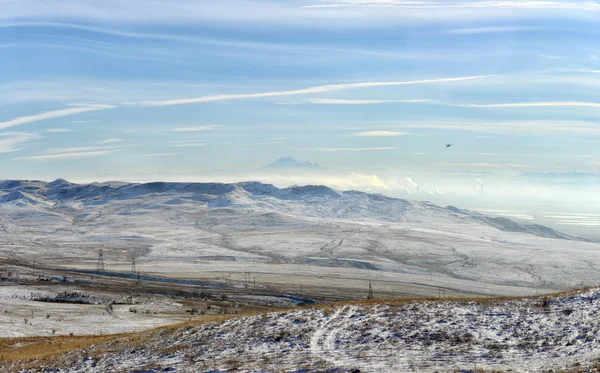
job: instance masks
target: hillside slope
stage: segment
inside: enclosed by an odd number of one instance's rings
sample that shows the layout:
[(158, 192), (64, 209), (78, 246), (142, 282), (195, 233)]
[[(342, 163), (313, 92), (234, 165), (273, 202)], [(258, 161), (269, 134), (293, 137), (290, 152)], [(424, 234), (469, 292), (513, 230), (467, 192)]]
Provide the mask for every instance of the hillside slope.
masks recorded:
[(316, 309), (301, 309), (183, 327), (176, 330), (149, 333), (144, 344), (104, 355), (105, 346), (97, 346), (94, 351), (95, 358), (89, 358), (93, 350), (72, 352), (68, 358), (76, 362), (63, 369), (70, 372), (104, 372), (109, 371), (164, 372), (232, 371), (249, 372), (265, 371), (308, 372), (443, 372), (469, 371), (474, 368), (522, 372), (542, 372), (575, 369), (582, 371), (596, 366), (600, 360), (600, 325), (597, 321), (600, 304), (600, 291), (596, 289), (584, 293), (549, 299), (537, 298), (488, 302), (448, 301), (403, 302), (341, 305)]

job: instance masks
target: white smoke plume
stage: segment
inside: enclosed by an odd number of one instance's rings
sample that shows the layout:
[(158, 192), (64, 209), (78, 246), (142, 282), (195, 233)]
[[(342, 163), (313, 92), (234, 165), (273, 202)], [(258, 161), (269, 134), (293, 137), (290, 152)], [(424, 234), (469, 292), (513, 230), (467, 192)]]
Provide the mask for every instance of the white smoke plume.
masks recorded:
[(407, 177), (406, 180), (408, 183), (408, 187), (406, 188), (409, 193), (416, 192), (418, 192), (419, 188), (419, 185), (413, 181), (410, 177)]
[(481, 179), (477, 178), (474, 179), (477, 181), (477, 191), (481, 191), (483, 194), (483, 181)]

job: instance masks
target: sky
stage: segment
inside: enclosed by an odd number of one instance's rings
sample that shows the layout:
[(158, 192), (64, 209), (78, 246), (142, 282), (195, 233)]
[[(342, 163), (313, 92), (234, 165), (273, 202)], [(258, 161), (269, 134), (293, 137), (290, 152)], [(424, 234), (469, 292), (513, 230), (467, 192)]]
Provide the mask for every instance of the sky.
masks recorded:
[[(140, 181), (155, 180), (260, 179), (282, 185), (296, 183), (328, 183), (335, 187), (377, 191), (393, 195), (421, 193), (429, 198), (454, 195), (467, 205), (478, 205), (462, 198), (481, 196), (481, 185), (486, 182), (486, 196), (499, 204), (539, 198), (542, 210), (570, 193), (570, 200), (589, 209), (590, 201), (600, 203), (599, 183), (575, 187), (522, 180), (522, 173), (600, 173), (600, 3), (596, 1), (480, 0), (476, 1), (382, 0), (171, 0), (95, 0), (0, 0), (0, 179), (54, 179), (60, 177), (82, 182), (110, 180)], [(269, 175), (254, 171), (282, 156), (317, 162), (331, 170), (329, 177), (304, 175)]]

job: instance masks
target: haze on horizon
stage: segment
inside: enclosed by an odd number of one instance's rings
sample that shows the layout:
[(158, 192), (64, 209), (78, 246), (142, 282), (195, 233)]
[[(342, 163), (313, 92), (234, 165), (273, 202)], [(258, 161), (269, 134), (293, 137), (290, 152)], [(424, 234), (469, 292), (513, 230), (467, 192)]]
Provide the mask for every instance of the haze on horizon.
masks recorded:
[[(600, 57), (598, 53), (600, 4), (594, 1), (418, 2), (364, 0), (222, 1), (121, 2), (113, 1), (20, 1), (0, 0), (0, 166), (3, 171), (0, 179), (66, 179), (77, 182), (116, 180), (236, 181), (257, 180), (284, 186), (295, 184), (325, 184), (338, 189), (356, 189), (471, 208), (549, 224), (567, 231), (590, 235), (600, 226), (600, 146)], [(328, 171), (299, 169), (265, 170), (260, 168), (284, 156), (318, 163)], [(566, 174), (526, 177), (521, 175), (537, 173)]]

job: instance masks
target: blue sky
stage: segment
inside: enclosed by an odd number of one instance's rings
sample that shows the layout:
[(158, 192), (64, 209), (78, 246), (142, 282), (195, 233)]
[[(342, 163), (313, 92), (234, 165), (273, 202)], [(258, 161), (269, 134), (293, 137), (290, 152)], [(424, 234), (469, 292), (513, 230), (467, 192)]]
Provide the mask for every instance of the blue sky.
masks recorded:
[(50, 179), (63, 177), (78, 181), (200, 178), (208, 170), (253, 170), (282, 156), (314, 161), (331, 168), (378, 177), (386, 184), (418, 173), (459, 173), (472, 183), (470, 173), (516, 175), (526, 172), (600, 172), (600, 3), (593, 1), (398, 1), (394, 0), (186, 1), (68, 1), (0, 0), (0, 178)]

